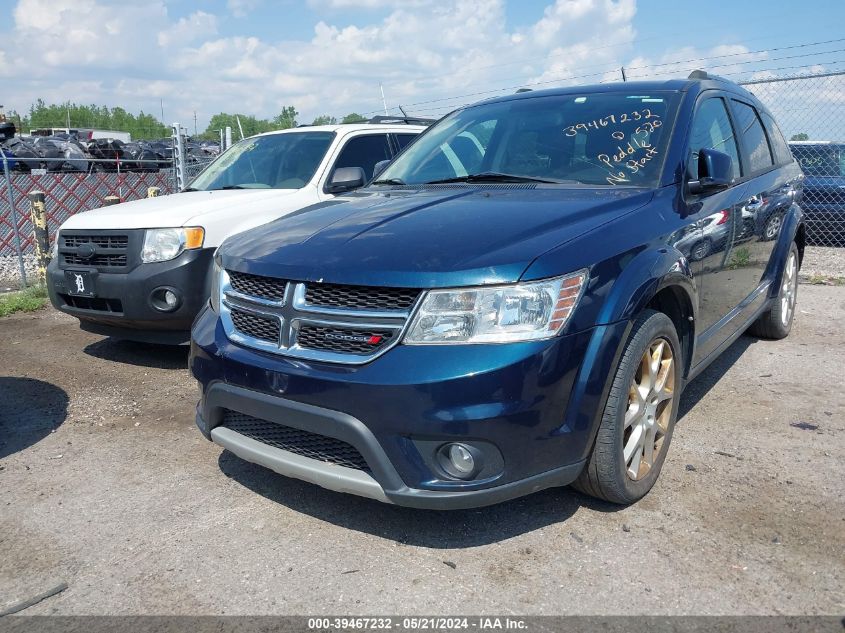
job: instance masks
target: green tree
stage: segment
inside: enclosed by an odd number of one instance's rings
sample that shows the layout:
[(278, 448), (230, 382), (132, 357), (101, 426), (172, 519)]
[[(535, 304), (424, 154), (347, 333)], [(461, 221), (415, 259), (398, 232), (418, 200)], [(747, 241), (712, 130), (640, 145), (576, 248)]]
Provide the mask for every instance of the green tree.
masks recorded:
[(80, 105), (69, 102), (58, 104), (48, 104), (41, 98), (30, 106), (27, 116), (15, 113), (23, 134), (34, 128), (94, 128), (129, 132), (134, 139), (158, 138), (169, 135), (169, 128), (153, 117), (142, 112), (136, 115), (120, 107), (110, 109), (106, 106), (88, 105)]
[(809, 136), (808, 134), (801, 132), (803, 133), (798, 133), (793, 135), (790, 139), (790, 141), (807, 141), (809, 140)]
[(273, 119), (272, 122), (275, 127), (274, 129), (286, 129), (298, 126), (297, 125), (297, 117), (300, 115), (294, 106), (283, 106), (280, 114)]
[(344, 124), (360, 123), (365, 122), (369, 119), (357, 113), (352, 113), (348, 114), (342, 118), (341, 123)]
[[(244, 138), (257, 134), (273, 130), (278, 128), (271, 122), (263, 119), (259, 119), (251, 115), (239, 114), (219, 113), (212, 116), (210, 121), (205, 131), (198, 138), (214, 140), (219, 139), (219, 130), (228, 127), (232, 128), (233, 140), (239, 140), (242, 127)], [(240, 120), (240, 128), (238, 123)]]
[(333, 125), (337, 123), (337, 118), (332, 116), (326, 115), (322, 115), (317, 117), (316, 117), (312, 123), (312, 125)]

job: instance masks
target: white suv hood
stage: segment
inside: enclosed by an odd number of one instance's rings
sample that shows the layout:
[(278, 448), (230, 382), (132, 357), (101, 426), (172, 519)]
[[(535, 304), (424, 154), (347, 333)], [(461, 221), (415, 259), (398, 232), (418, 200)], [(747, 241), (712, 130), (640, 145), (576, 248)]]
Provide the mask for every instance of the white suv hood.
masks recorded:
[(74, 214), (62, 225), (61, 229), (128, 229), (191, 226), (204, 226), (208, 235), (208, 224), (217, 224), (228, 218), (228, 229), (249, 219), (248, 224), (260, 224), (318, 201), (315, 188), (309, 185), (302, 189), (251, 189), (186, 192), (133, 201)]

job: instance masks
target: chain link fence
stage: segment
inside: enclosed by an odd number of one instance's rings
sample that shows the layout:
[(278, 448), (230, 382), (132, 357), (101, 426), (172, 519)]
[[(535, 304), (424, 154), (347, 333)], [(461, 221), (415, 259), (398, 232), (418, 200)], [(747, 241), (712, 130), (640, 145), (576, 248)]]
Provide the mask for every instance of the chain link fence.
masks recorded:
[(154, 172), (137, 172), (113, 173), (105, 172), (83, 173), (48, 173), (44, 174), (12, 173), (0, 183), (0, 283), (17, 285), (21, 282), (20, 273), (22, 267), (28, 279), (35, 279), (35, 252), (28, 194), (34, 191), (44, 191), (48, 217), (48, 228), (51, 244), (59, 227), (70, 215), (104, 206), (106, 197), (115, 196), (123, 202), (147, 197), (149, 187), (157, 187), (162, 195), (174, 192), (174, 183), (171, 168)]
[[(845, 72), (772, 77), (740, 82), (768, 106), (778, 122), (806, 176), (802, 206), (805, 212), (808, 240), (811, 245), (837, 247), (845, 247)], [(48, 173), (41, 175), (13, 172), (8, 179), (0, 171), (0, 266), (0, 282), (20, 283), (20, 268), (33, 269), (34, 251), (27, 193), (39, 190), (45, 191), (51, 239), (62, 222), (73, 214), (102, 206), (106, 196), (115, 195), (125, 202), (146, 196), (148, 187), (155, 186), (165, 195), (177, 191), (180, 172), (187, 186), (213, 159), (175, 152), (174, 165), (149, 172)], [(174, 126), (174, 138), (178, 129), (184, 135), (184, 128)], [(842, 252), (836, 248), (836, 258)]]
[(769, 78), (743, 82), (744, 87), (757, 96), (772, 112), (805, 174), (803, 199), (801, 205), (805, 213), (808, 241), (812, 246), (845, 247), (845, 72), (819, 74)]
[[(136, 165), (133, 171), (121, 171), (121, 161), (89, 159), (92, 167), (87, 172), (71, 173), (64, 172), (56, 173), (34, 170), (30, 172), (7, 171), (0, 165), (0, 259), (0, 286), (21, 285), (21, 271), (29, 279), (35, 279), (35, 251), (28, 194), (34, 191), (44, 191), (48, 217), (48, 228), (51, 244), (55, 236), (55, 232), (70, 215), (105, 206), (107, 197), (113, 196), (124, 202), (147, 197), (149, 188), (156, 187), (161, 195), (167, 195), (178, 191), (177, 167), (180, 160), (187, 185), (214, 160), (214, 156), (207, 157), (175, 152), (170, 165), (162, 165), (160, 161), (147, 165)], [(184, 133), (181, 142), (185, 142), (184, 129), (178, 128)], [(11, 158), (7, 166), (14, 164)]]
[(186, 182), (189, 183), (197, 176), (212, 162), (217, 158), (215, 157), (211, 157), (205, 160), (199, 159), (188, 159), (185, 169), (186, 178)]

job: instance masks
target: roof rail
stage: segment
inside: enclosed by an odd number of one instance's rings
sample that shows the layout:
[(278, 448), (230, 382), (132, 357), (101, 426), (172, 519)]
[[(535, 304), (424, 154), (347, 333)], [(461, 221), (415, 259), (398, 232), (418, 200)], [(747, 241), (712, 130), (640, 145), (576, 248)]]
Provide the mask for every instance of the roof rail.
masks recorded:
[(436, 119), (420, 117), (396, 116), (378, 115), (369, 119), (368, 123), (373, 124), (379, 124), (402, 123), (410, 125), (422, 125), (427, 126), (436, 122)]
[(694, 70), (688, 75), (688, 79), (693, 80), (712, 80), (729, 82), (730, 80), (720, 76), (711, 74), (706, 71), (698, 69), (699, 70)]

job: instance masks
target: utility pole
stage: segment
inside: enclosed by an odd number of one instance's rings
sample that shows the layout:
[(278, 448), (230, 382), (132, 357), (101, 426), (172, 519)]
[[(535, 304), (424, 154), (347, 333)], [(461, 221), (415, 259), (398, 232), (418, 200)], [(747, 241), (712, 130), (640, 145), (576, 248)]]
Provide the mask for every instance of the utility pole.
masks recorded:
[(197, 114), (195, 110), (194, 111), (194, 117), (193, 115), (194, 121), (194, 135), (196, 138), (197, 134)]
[(163, 103), (163, 99), (160, 99), (161, 115), (161, 123), (164, 124), (164, 114)]

